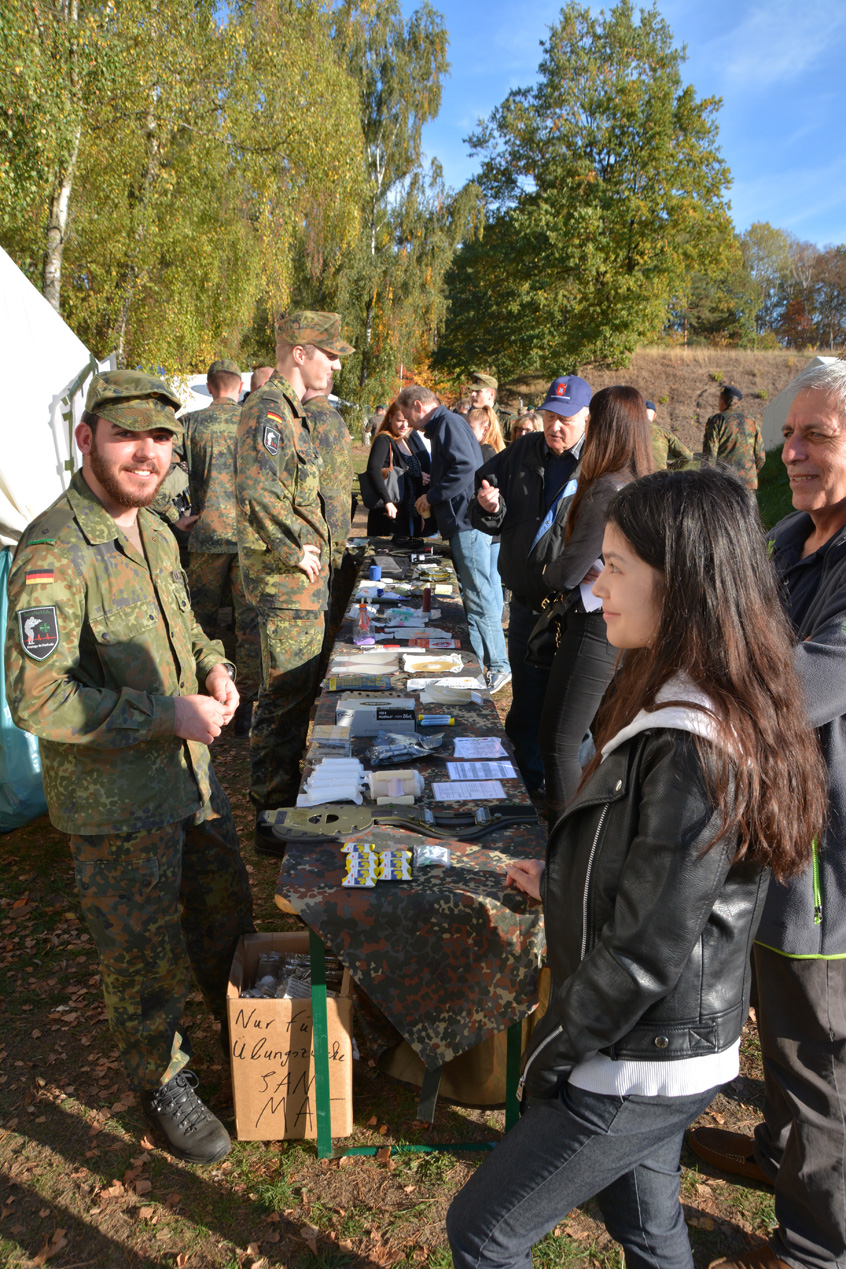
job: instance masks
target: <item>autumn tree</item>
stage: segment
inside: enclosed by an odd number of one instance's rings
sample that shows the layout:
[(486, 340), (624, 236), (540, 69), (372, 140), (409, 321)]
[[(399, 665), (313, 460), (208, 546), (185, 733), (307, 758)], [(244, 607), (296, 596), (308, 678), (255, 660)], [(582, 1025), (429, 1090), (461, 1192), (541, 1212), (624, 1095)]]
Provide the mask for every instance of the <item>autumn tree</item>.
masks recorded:
[[(719, 272), (732, 248), (732, 235), (725, 195), (731, 177), (717, 145), (718, 98), (699, 99), (680, 76), (685, 53), (674, 45), (671, 30), (655, 6), (635, 14), (631, 0), (623, 0), (606, 14), (568, 3), (545, 41), (536, 86), (513, 91), (468, 140), (481, 162), (479, 180), (486, 197), (490, 223), (482, 246), (460, 251), (449, 284), (452, 314), (438, 355), (465, 369), (479, 358), (495, 362), (502, 377), (531, 370), (553, 375), (597, 359), (620, 364), (639, 343), (661, 332), (670, 302), (683, 293), (693, 272)], [(482, 344), (473, 316), (489, 305), (499, 310), (505, 297), (505, 310), (495, 316), (498, 342)], [(497, 259), (481, 262), (482, 255), (493, 251)], [(484, 290), (473, 285), (476, 275), (484, 280)]]
[(426, 1), (405, 22), (398, 0), (344, 0), (333, 12), (333, 42), (357, 86), (357, 115), (363, 143), (360, 236), (349, 249), (340, 250), (320, 219), (311, 222), (300, 274), (300, 293), (341, 311), (356, 354), (345, 363), (344, 389), (348, 394), (357, 389), (373, 400), (396, 389), (399, 366), (429, 355), (445, 311), (444, 276), (459, 242), (472, 234), (473, 219), (478, 210), (478, 192), (473, 186), (454, 195), (444, 187), (440, 165), (425, 163), (422, 148), (423, 126), (439, 112), (442, 78), (447, 72), (447, 33), (440, 16)]

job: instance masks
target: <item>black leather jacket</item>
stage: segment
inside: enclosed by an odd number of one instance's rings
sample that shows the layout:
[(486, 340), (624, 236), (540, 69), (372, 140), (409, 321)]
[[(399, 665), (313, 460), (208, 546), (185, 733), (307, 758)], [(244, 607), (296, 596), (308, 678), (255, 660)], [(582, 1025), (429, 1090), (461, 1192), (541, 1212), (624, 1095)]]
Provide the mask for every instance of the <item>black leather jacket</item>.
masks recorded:
[(769, 872), (749, 865), (731, 866), (737, 843), (735, 834), (707, 849), (717, 835), (721, 818), (708, 793), (695, 737), (686, 732), (657, 727), (629, 738), (608, 756), (551, 831), (542, 885), (552, 991), (548, 1010), (535, 1028), (522, 1077), (531, 1096), (553, 1096), (576, 1064), (600, 1052), (616, 1059), (668, 1061), (720, 1052), (737, 1041), (748, 1011), (750, 950), (766, 895)]
[[(563, 548), (567, 517), (573, 493), (558, 502), (552, 527), (536, 545), (532, 543), (546, 515), (544, 492), (545, 468), (549, 453), (544, 433), (532, 433), (520, 438), (487, 462), (476, 472), (475, 487), (477, 492), (483, 479), (500, 489), (500, 507), (496, 513), (485, 512), (474, 495), (469, 508), (469, 518), (473, 527), (492, 536), (502, 535), (498, 567), (503, 583), (525, 607), (538, 611), (553, 586), (543, 578), (543, 567), (557, 557)], [(572, 457), (572, 469), (567, 481), (577, 476), (583, 445), (583, 438), (568, 452)]]

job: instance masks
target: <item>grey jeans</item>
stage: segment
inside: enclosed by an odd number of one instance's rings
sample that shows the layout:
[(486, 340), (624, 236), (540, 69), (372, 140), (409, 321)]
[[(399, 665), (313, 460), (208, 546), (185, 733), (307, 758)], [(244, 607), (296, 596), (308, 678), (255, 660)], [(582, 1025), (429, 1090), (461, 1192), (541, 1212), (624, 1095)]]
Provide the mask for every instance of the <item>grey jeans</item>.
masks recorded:
[(684, 1097), (606, 1096), (565, 1085), (556, 1098), (535, 1101), (455, 1198), (446, 1220), (455, 1269), (514, 1269), (532, 1264), (531, 1247), (574, 1207), (596, 1196), (608, 1231), (625, 1249), (627, 1269), (692, 1269), (693, 1260), (679, 1197), (681, 1147), (685, 1130), (709, 1104), (717, 1089)]
[(765, 1078), (764, 1121), (755, 1132), (755, 1155), (761, 1169), (774, 1180), (777, 1229), (772, 1241), (777, 1256), (798, 1269), (846, 1269), (846, 959), (793, 959), (756, 944), (754, 954), (757, 985), (757, 1015)]

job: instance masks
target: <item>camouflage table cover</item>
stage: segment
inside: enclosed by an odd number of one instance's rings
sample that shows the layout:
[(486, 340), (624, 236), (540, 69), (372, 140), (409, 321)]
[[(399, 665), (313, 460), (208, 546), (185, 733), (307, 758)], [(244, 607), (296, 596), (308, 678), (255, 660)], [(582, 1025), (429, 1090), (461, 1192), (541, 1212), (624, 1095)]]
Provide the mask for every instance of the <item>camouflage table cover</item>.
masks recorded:
[[(357, 984), (376, 1003), (431, 1070), (525, 1017), (536, 1003), (538, 969), (544, 949), (542, 909), (514, 889), (504, 889), (504, 866), (514, 855), (537, 856), (537, 840), (507, 845), (450, 843), (452, 867), (416, 867), (413, 882), (380, 882), (372, 889), (342, 889), (343, 857), (338, 845), (289, 845), (280, 873), (278, 891), (349, 968)], [(381, 848), (409, 848), (432, 840), (401, 829), (377, 828), (359, 836)]]
[[(500, 830), (474, 844), (437, 839), (437, 844), (450, 846), (452, 867), (416, 867), (413, 882), (379, 883), (372, 889), (341, 888), (344, 860), (338, 844), (289, 844), (279, 875), (277, 894), (282, 904), (293, 909), (349, 968), (356, 982), (379, 1007), (431, 1070), (525, 1017), (537, 1003), (537, 975), (545, 949), (542, 909), (513, 888), (505, 889), (504, 867), (510, 859), (543, 857), (546, 837), (539, 820), (532, 823)], [(512, 755), (492, 700), (484, 693), (482, 705), (448, 706), (455, 725), (445, 728), (443, 748), (427, 760), (403, 761), (402, 767), (414, 766), (426, 779), (426, 790), (417, 803), (452, 811), (476, 809), (487, 802), (434, 803), (432, 780), (447, 781), (446, 759), (452, 760), (455, 737), (496, 736)], [(463, 676), (481, 672), (469, 647), (466, 622), (457, 592), (454, 600), (433, 596), (432, 605), (442, 611), (434, 623), (462, 640)], [(434, 840), (400, 828), (374, 828), (348, 839), (372, 842), (379, 848), (410, 848)], [(324, 690), (317, 704), (315, 723), (334, 723), (337, 695)], [(504, 781), (505, 802), (532, 805), (521, 779)], [(372, 741), (364, 737), (353, 742), (353, 755), (363, 759)], [(338, 647), (352, 647), (350, 623), (346, 622)], [(402, 693), (407, 675), (394, 675), (395, 690)], [(420, 706), (423, 712), (443, 711), (445, 706)]]

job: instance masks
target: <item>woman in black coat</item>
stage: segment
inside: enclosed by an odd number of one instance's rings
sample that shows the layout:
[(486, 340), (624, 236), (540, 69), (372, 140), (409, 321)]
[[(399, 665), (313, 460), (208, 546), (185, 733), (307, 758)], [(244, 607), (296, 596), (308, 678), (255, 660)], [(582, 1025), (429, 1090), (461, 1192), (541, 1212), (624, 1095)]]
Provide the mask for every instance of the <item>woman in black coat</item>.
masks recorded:
[[(420, 436), (412, 430), (398, 407), (393, 403), (389, 408), (373, 440), (368, 461), (367, 472), (374, 487), (385, 502), (385, 506), (368, 511), (367, 536), (389, 536), (400, 538), (420, 536), (423, 532), (424, 522), (415, 509), (414, 504), (429, 483), (430, 456)], [(401, 496), (398, 502), (391, 499), (386, 483), (391, 465), (398, 476)]]

